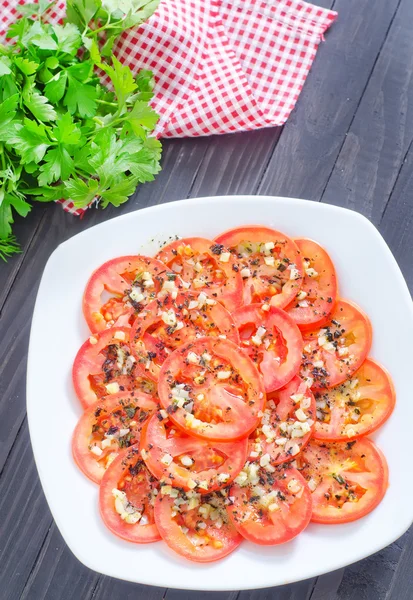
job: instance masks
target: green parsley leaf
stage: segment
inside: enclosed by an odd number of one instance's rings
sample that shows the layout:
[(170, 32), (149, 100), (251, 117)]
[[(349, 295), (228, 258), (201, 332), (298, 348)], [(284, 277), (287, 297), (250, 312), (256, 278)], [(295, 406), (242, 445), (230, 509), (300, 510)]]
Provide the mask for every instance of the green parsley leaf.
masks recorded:
[(68, 88), (63, 101), (64, 104), (72, 115), (78, 112), (81, 117), (92, 117), (96, 112), (97, 103), (96, 102), (98, 95), (96, 87), (87, 84), (83, 84), (68, 73)]
[(61, 144), (66, 145), (75, 145), (79, 144), (81, 137), (81, 131), (74, 122), (72, 117), (69, 113), (65, 113), (59, 116), (55, 126), (50, 134)]
[(48, 103), (48, 99), (44, 96), (43, 96), (38, 92), (33, 92), (25, 98), (23, 96), (23, 103), (29, 110), (38, 120), (43, 122), (47, 121), (51, 121), (56, 120), (57, 114), (54, 108)]
[(57, 39), (57, 50), (68, 54), (75, 55), (78, 49), (80, 48), (82, 41), (80, 33), (77, 27), (72, 24), (68, 23), (63, 26), (59, 25), (54, 25), (53, 30), (54, 34)]
[(108, 189), (101, 191), (100, 194), (102, 199), (102, 203), (103, 209), (107, 207), (109, 203), (115, 206), (119, 206), (127, 201), (129, 196), (135, 192), (137, 183), (135, 177), (131, 176), (127, 178), (125, 178), (114, 184)]
[(21, 253), (20, 247), (14, 235), (10, 235), (4, 239), (0, 239), (0, 258), (6, 262), (8, 258), (12, 255), (17, 253)]
[(0, 56), (0, 77), (11, 73), (11, 63), (10, 59), (6, 56)]
[(66, 149), (59, 145), (59, 147), (47, 151), (43, 163), (40, 167), (40, 173), (38, 180), (40, 186), (44, 186), (60, 179), (68, 179), (73, 171), (73, 160)]
[(11, 226), (14, 222), (12, 209), (14, 209), (20, 216), (25, 217), (31, 209), (31, 206), (22, 198), (20, 194), (4, 192), (4, 188), (0, 188), (0, 239), (6, 239), (11, 235), (12, 231)]
[(79, 178), (72, 177), (72, 178), (65, 182), (64, 185), (66, 193), (66, 197), (71, 199), (76, 207), (84, 207), (94, 200), (97, 194), (99, 185), (95, 179), (91, 179), (86, 182)]
[(35, 122), (25, 117), (23, 125), (19, 124), (15, 124), (13, 133), (7, 141), (6, 139), (6, 145), (12, 146), (17, 153), (21, 156), (23, 164), (31, 162), (40, 163), (50, 145), (50, 141), (46, 133), (44, 125)]
[(52, 77), (52, 78), (46, 85), (44, 89), (44, 93), (50, 102), (56, 104), (63, 98), (66, 88), (67, 80), (68, 76), (66, 71), (61, 71)]
[(134, 79), (131, 71), (127, 65), (124, 65), (113, 55), (112, 60), (113, 67), (106, 65), (101, 66), (103, 69), (111, 79), (120, 107), (123, 107), (130, 95), (137, 89), (137, 85)]
[(39, 67), (39, 64), (26, 58), (20, 57), (16, 57), (14, 60), (14, 64), (26, 75), (31, 75), (35, 73)]

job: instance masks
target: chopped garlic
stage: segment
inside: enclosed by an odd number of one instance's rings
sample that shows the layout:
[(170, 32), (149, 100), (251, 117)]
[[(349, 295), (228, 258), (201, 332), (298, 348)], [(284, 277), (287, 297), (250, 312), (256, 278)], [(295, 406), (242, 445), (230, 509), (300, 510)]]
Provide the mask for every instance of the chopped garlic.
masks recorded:
[(243, 268), (241, 271), (241, 276), (244, 278), (249, 278), (251, 276), (251, 272), (249, 268)]
[(105, 386), (108, 393), (109, 394), (115, 394), (119, 392), (120, 390), (119, 384), (117, 382), (114, 382), (110, 383)]
[(220, 262), (227, 263), (229, 260), (231, 255), (230, 252), (224, 252), (220, 254)]

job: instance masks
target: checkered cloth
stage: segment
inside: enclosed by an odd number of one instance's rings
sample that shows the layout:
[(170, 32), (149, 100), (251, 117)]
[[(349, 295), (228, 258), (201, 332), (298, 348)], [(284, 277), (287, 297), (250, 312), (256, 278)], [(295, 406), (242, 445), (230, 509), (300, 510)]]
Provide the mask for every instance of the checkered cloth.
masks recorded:
[[(157, 137), (185, 137), (228, 133), (284, 124), (295, 105), (324, 34), (337, 16), (336, 12), (314, 6), (301, 0), (161, 0), (158, 9), (145, 24), (122, 34), (114, 48), (115, 54), (135, 71), (144, 68), (152, 70), (156, 78), (155, 97), (152, 104), (160, 116), (156, 131)], [(11, 0), (0, 0), (0, 39), (9, 24), (16, 18), (15, 2)], [(55, 21), (64, 17), (65, 3), (59, 2), (49, 18)], [(71, 202), (63, 202), (65, 210), (81, 215), (82, 210), (75, 210)]]

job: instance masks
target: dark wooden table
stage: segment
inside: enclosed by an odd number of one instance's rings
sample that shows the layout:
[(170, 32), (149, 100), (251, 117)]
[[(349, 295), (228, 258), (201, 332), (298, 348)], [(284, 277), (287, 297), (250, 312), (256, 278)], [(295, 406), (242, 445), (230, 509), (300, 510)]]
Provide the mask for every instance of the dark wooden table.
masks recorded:
[(67, 215), (57, 206), (36, 205), (29, 219), (17, 221), (16, 230), (24, 251), (6, 265), (0, 265), (0, 472), (0, 599), (99, 600), (135, 599), (140, 600), (370, 600), (411, 600), (413, 596), (413, 528), (394, 544), (375, 555), (340, 571), (288, 586), (252, 592), (211, 593), (187, 592), (134, 585), (98, 575), (81, 565), (69, 551), (54, 523), (40, 485), (30, 445), (25, 406), (25, 372), (30, 325), (37, 288), (46, 261), (58, 244), (80, 231), (113, 216), (181, 198), (222, 194), (270, 194), (304, 198), (351, 208), (363, 213), (377, 226), (394, 253), (409, 284), (413, 289), (413, 68), (413, 0), (325, 0), (322, 5), (339, 10), (339, 19), (328, 34), (327, 44), (322, 45), (297, 107), (285, 127), (218, 137), (166, 141), (164, 145), (163, 170), (154, 183), (143, 186), (127, 204), (118, 209), (90, 210), (83, 220)]

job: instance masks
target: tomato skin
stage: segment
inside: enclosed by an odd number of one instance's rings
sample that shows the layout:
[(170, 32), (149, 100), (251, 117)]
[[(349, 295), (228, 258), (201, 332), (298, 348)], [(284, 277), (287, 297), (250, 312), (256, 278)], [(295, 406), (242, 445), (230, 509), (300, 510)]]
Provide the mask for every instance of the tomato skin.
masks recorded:
[[(229, 248), (237, 258), (237, 266), (240, 271), (244, 268), (249, 268), (252, 276), (244, 278), (243, 304), (269, 302), (279, 308), (283, 308), (292, 302), (300, 288), (303, 275), (303, 266), (299, 249), (293, 240), (280, 232), (264, 226), (245, 226), (226, 231), (215, 238), (215, 242)], [(289, 273), (287, 269), (278, 270), (276, 266), (271, 267), (262, 261), (263, 257), (262, 252), (253, 252), (249, 258), (240, 258), (237, 247), (244, 242), (255, 244), (273, 242), (276, 249), (280, 248), (280, 252), (276, 251), (276, 257), (287, 261), (284, 265), (294, 264), (297, 271), (297, 279), (288, 279), (284, 273)], [(283, 281), (281, 293), (276, 293), (270, 282), (274, 277)]]
[[(99, 458), (89, 450), (89, 445), (93, 428), (105, 418), (109, 421), (112, 413), (125, 406), (136, 407), (136, 414), (131, 418), (127, 418), (127, 414), (121, 426), (129, 429), (132, 435), (127, 445), (132, 445), (139, 442), (141, 431), (144, 423), (157, 408), (158, 404), (149, 394), (139, 393), (133, 396), (121, 392), (101, 399), (86, 409), (79, 420), (73, 434), (72, 443), (72, 451), (74, 459), (78, 466), (86, 476), (96, 483), (100, 482), (106, 470), (106, 465), (103, 461), (110, 455), (119, 453), (120, 443), (112, 443), (107, 452), (104, 451)], [(131, 426), (131, 422), (136, 424)]]
[[(177, 260), (182, 260), (182, 270), (180, 274), (181, 279), (199, 291), (204, 291), (213, 298), (219, 300), (230, 312), (242, 304), (242, 278), (239, 272), (233, 269), (235, 263), (232, 255), (227, 262), (220, 261), (219, 254), (223, 252), (216, 253), (216, 244), (211, 240), (205, 238), (193, 237), (176, 240), (161, 249), (156, 258), (171, 268)], [(223, 272), (225, 276), (225, 282), (209, 282), (206, 286), (199, 285), (196, 287), (193, 282), (199, 275), (193, 267), (188, 265), (184, 258), (185, 254), (183, 250), (186, 246), (190, 246), (194, 253), (194, 257), (201, 256), (205, 256), (211, 265), (215, 265), (217, 269)], [(187, 258), (192, 259), (191, 254)], [(201, 274), (206, 270), (204, 269)]]
[[(102, 479), (99, 490), (99, 506), (101, 516), (106, 526), (113, 533), (124, 540), (135, 543), (150, 543), (160, 540), (161, 538), (154, 520), (153, 514), (149, 514), (149, 520), (148, 524), (142, 525), (140, 523), (134, 524), (126, 523), (115, 510), (112, 490), (118, 487), (118, 483), (128, 468), (130, 464), (136, 463), (139, 456), (139, 451), (136, 445), (121, 452), (108, 468), (105, 473)], [(148, 488), (152, 491), (155, 489), (159, 490), (159, 483), (155, 482), (153, 477), (146, 469), (141, 459), (142, 467), (148, 482)], [(153, 510), (148, 507), (145, 513), (153, 513)]]
[[(386, 460), (380, 449), (368, 438), (361, 437), (354, 441), (337, 443), (312, 440), (305, 448), (299, 459), (304, 477), (308, 481), (313, 480), (318, 484), (312, 493), (313, 507), (311, 521), (316, 523), (333, 524), (352, 522), (365, 516), (378, 506), (385, 494), (388, 486), (388, 468)], [(353, 488), (356, 500), (345, 500), (345, 494), (351, 493)], [(342, 507), (337, 506), (338, 500), (342, 501)]]
[(314, 241), (306, 238), (294, 238), (294, 241), (299, 249), (303, 260), (309, 262), (309, 267), (315, 270), (319, 274), (315, 277), (311, 277), (307, 275), (305, 269), (300, 292), (304, 292), (308, 295), (302, 300), (309, 305), (302, 307), (298, 304), (299, 300), (295, 299), (286, 309), (287, 312), (303, 332), (318, 326), (328, 321), (328, 317), (334, 307), (337, 297), (337, 279), (334, 265), (326, 250)]
[[(221, 559), (233, 552), (240, 544), (242, 540), (242, 536), (237, 532), (231, 522), (226, 523), (219, 529), (215, 528), (213, 522), (207, 519), (207, 527), (205, 531), (211, 541), (207, 545), (196, 547), (182, 530), (179, 524), (172, 516), (172, 510), (174, 506), (174, 499), (167, 495), (158, 494), (155, 504), (155, 521), (162, 538), (170, 548), (180, 555), (189, 560), (200, 563), (207, 563), (216, 561)], [(190, 523), (199, 519), (198, 508), (184, 512), (184, 522), (190, 527)], [(220, 548), (214, 547), (212, 542), (217, 542), (223, 546)]]
[[(126, 327), (114, 327), (94, 335), (87, 339), (79, 350), (75, 358), (72, 370), (72, 378), (75, 390), (78, 397), (84, 408), (86, 408), (95, 402), (98, 398), (109, 393), (106, 391), (101, 393), (94, 391), (88, 375), (99, 373), (103, 373), (103, 366), (105, 361), (105, 357), (102, 353), (109, 345), (129, 345), (130, 328)], [(120, 376), (109, 379), (120, 381), (126, 392), (134, 388), (133, 378), (128, 375)], [(118, 339), (114, 336), (124, 334), (123, 340)]]
[[(257, 427), (258, 415), (265, 403), (264, 387), (256, 367), (246, 354), (230, 341), (217, 338), (201, 338), (175, 350), (164, 363), (159, 376), (158, 391), (161, 405), (168, 413), (172, 421), (182, 430), (193, 436), (212, 441), (235, 441), (246, 437)], [(220, 369), (216, 367), (205, 376), (206, 383), (195, 384), (192, 369), (199, 369), (198, 365), (187, 365), (189, 352), (201, 355), (206, 352), (223, 367), (226, 363), (233, 369), (231, 378), (221, 381), (219, 375)], [(188, 418), (186, 410), (173, 404), (171, 391), (182, 378), (190, 382), (193, 392), (191, 397), (194, 404), (193, 415), (199, 422), (192, 424)], [(211, 414), (214, 418), (219, 413), (220, 423), (211, 423)], [(200, 393), (204, 398), (199, 399)], [(204, 412), (209, 413), (205, 418)]]
[[(267, 393), (280, 389), (288, 383), (298, 372), (301, 364), (303, 344), (302, 336), (297, 326), (284, 310), (272, 307), (265, 311), (260, 304), (252, 304), (240, 308), (232, 314), (239, 331), (241, 342), (241, 346), (250, 357), (256, 365), (263, 378), (265, 389)], [(262, 343), (258, 346), (254, 344), (255, 335), (244, 340), (243, 329), (255, 327), (255, 332), (261, 327), (266, 329)], [(265, 339), (272, 342), (275, 347), (270, 350), (263, 346)], [(278, 344), (282, 346), (280, 353), (277, 346), (280, 337), (282, 342)]]
[[(152, 301), (136, 318), (131, 328), (131, 351), (137, 361), (136, 367), (144, 375), (157, 382), (162, 363), (172, 351), (184, 343), (188, 343), (200, 336), (215, 336), (222, 335), (239, 345), (239, 336), (231, 313), (220, 303), (214, 299), (208, 297), (203, 308), (188, 308), (200, 298), (200, 293), (189, 290), (185, 292), (179, 292), (174, 300), (170, 293), (161, 300)], [(173, 313), (176, 323), (183, 325), (180, 329), (167, 326), (163, 319), (169, 311)], [(148, 352), (154, 355), (148, 367), (147, 364)], [(205, 304), (211, 301), (215, 304)]]
[[(207, 494), (227, 486), (236, 477), (243, 467), (247, 458), (248, 438), (234, 442), (209, 442), (192, 437), (178, 431), (173, 435), (168, 435), (165, 421), (158, 412), (149, 419), (140, 443), (141, 450), (146, 450), (143, 454), (146, 465), (156, 478), (188, 491), (192, 489), (201, 494)], [(178, 462), (178, 457), (183, 455), (188, 456), (192, 459), (195, 454), (194, 465), (201, 467), (193, 470)], [(209, 464), (202, 468), (202, 458), (211, 455), (211, 460), (224, 456), (224, 461), (213, 466)], [(168, 467), (160, 461), (167, 453), (175, 459)], [(207, 483), (207, 487), (199, 487), (191, 488), (189, 484), (190, 480)], [(218, 477), (223, 474), (228, 474), (227, 478), (220, 482)]]
[[(315, 425), (314, 438), (319, 440), (334, 441), (349, 441), (374, 432), (390, 417), (395, 407), (396, 397), (394, 386), (390, 376), (386, 369), (372, 359), (368, 357), (348, 382), (317, 394), (317, 400), (322, 402), (328, 400), (328, 403), (324, 409), (329, 411), (331, 421), (327, 423), (318, 418)], [(359, 411), (358, 415), (359, 419), (354, 422), (350, 417), (350, 424), (345, 423), (346, 416), (353, 412), (356, 407)], [(353, 389), (353, 381), (355, 385)]]
[[(287, 466), (270, 475), (266, 473), (264, 469), (260, 469), (259, 473), (260, 485), (267, 494), (274, 492), (283, 494), (270, 501), (278, 504), (278, 509), (271, 512), (269, 508), (262, 505), (259, 497), (255, 492), (256, 487), (242, 487), (236, 483), (230, 488), (229, 496), (234, 500), (228, 507), (228, 513), (235, 527), (244, 538), (256, 544), (263, 545), (276, 545), (288, 542), (294, 538), (306, 528), (310, 521), (312, 510), (311, 494), (304, 479), (297, 469)], [(287, 486), (294, 481), (299, 486), (300, 492), (292, 494)]]
[[(150, 272), (155, 279), (154, 293), (159, 293), (163, 280), (160, 276), (165, 270), (165, 265), (155, 259), (139, 255), (117, 257), (108, 261), (95, 270), (91, 276), (86, 286), (83, 298), (83, 314), (92, 333), (102, 331), (111, 326), (126, 326), (130, 324), (129, 320), (134, 313), (134, 306), (126, 306), (122, 299), (127, 289), (131, 287), (131, 280), (123, 277), (128, 272), (134, 273), (144, 271)], [(101, 295), (105, 290), (115, 295), (118, 301), (117, 315), (112, 315), (110, 323), (103, 313), (104, 308), (102, 304)], [(111, 309), (114, 303), (112, 302)]]
[[(372, 328), (369, 318), (356, 304), (347, 300), (339, 299), (336, 304), (327, 323), (310, 331), (303, 333), (304, 343), (301, 376), (305, 378), (311, 377), (313, 391), (318, 391), (341, 384), (347, 379), (360, 367), (370, 351), (372, 340)], [(325, 344), (333, 346), (327, 349), (325, 345), (321, 346), (319, 340), (325, 338)], [(340, 355), (341, 348), (346, 351), (347, 355)], [(315, 366), (316, 361), (321, 361), (323, 366)], [(345, 344), (340, 344), (342, 339)], [(323, 334), (324, 330), (328, 334)]]

